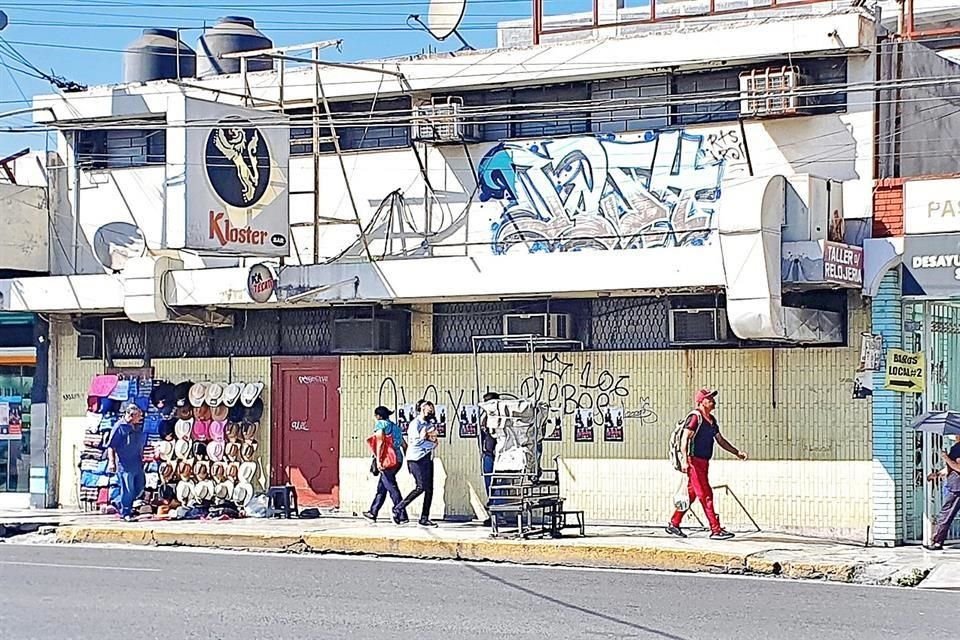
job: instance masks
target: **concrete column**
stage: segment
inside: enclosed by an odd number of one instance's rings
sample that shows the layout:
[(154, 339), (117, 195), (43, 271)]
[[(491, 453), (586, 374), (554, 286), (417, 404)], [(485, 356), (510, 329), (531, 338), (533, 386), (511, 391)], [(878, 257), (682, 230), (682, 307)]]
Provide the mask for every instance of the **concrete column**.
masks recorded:
[(429, 304), (412, 306), (411, 331), (411, 351), (414, 353), (431, 353), (433, 350), (433, 321), (432, 314), (433, 306)]

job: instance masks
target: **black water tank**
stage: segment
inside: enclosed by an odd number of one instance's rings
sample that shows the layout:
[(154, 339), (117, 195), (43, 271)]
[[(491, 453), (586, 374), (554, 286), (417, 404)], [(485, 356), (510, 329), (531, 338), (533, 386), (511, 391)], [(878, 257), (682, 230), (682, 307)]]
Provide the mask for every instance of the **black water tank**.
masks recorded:
[[(273, 42), (256, 28), (253, 19), (236, 16), (223, 17), (212, 29), (205, 32), (198, 41), (198, 77), (240, 73), (241, 63), (239, 58), (222, 58), (225, 54), (273, 48)], [(267, 57), (247, 58), (247, 70), (251, 72), (273, 70), (273, 60)]]
[(124, 72), (124, 82), (131, 83), (157, 80), (196, 77), (196, 53), (186, 44), (179, 40), (177, 31), (162, 29), (145, 29), (141, 37), (129, 45), (125, 51), (123, 60)]

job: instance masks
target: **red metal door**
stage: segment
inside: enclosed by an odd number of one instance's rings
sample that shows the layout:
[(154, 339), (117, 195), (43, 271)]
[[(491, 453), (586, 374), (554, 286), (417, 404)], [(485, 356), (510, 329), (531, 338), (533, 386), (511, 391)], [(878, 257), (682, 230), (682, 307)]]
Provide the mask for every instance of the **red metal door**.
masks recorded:
[(300, 504), (308, 506), (339, 507), (339, 474), (340, 406), (339, 391), (340, 381), (339, 358), (275, 359), (273, 363), (273, 382), (279, 393), (275, 395), (272, 455), (272, 476), (280, 483), (289, 482), (296, 487)]

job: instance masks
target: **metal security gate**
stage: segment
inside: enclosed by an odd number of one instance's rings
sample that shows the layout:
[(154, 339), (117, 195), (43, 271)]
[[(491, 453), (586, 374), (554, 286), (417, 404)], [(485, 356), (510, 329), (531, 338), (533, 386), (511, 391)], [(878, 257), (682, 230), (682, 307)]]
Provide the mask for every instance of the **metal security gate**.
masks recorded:
[[(914, 329), (904, 343), (924, 352), (927, 365), (926, 388), (924, 394), (908, 396), (904, 412), (906, 423), (924, 411), (960, 411), (960, 302), (917, 302), (908, 304), (905, 310), (909, 328)], [(905, 440), (907, 462), (912, 462), (912, 482), (907, 485), (907, 525), (906, 538), (911, 541), (930, 541), (936, 516), (943, 502), (943, 483), (931, 483), (926, 479), (933, 469), (943, 468), (939, 453), (951, 445), (951, 441), (936, 435), (911, 433)], [(960, 523), (955, 523), (950, 538), (960, 537)]]

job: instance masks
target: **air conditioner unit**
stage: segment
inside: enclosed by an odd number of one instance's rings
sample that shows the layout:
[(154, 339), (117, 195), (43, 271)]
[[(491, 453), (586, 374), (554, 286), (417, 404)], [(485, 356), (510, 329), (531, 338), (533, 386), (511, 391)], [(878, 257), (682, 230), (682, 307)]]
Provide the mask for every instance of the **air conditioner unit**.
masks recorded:
[(571, 339), (573, 334), (572, 320), (570, 314), (552, 313), (539, 313), (537, 314), (507, 314), (503, 316), (503, 332), (505, 336), (527, 337), (531, 336), (561, 340)]
[(804, 96), (799, 96), (795, 93), (804, 82), (797, 66), (771, 67), (763, 69), (756, 69), (740, 74), (741, 114), (746, 116), (763, 117), (807, 114), (808, 98)]
[(669, 321), (670, 343), (678, 345), (713, 344), (731, 343), (731, 339), (725, 310), (721, 308), (682, 308), (670, 310)]
[(100, 360), (103, 358), (102, 349), (102, 344), (100, 335), (93, 333), (80, 333), (77, 337), (77, 359), (82, 360)]
[(379, 318), (375, 317), (361, 318), (334, 318), (331, 340), (331, 352), (340, 354), (361, 353), (404, 353), (404, 328), (398, 318)]
[(434, 98), (429, 105), (419, 105), (414, 108), (413, 119), (413, 139), (420, 141), (428, 141), (438, 143), (455, 143), (479, 140), (477, 124), (465, 122), (463, 114), (463, 102), (462, 98), (451, 96), (443, 99)]

